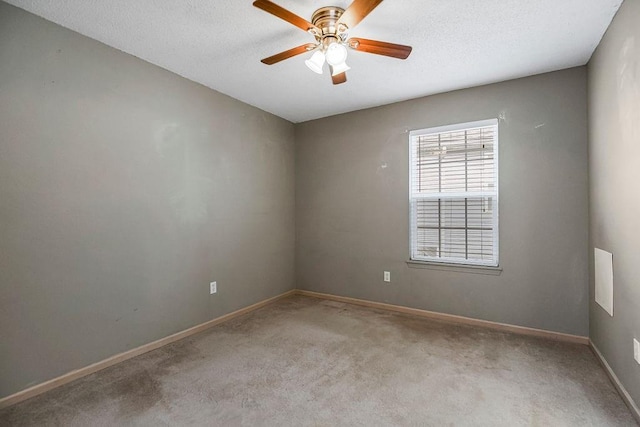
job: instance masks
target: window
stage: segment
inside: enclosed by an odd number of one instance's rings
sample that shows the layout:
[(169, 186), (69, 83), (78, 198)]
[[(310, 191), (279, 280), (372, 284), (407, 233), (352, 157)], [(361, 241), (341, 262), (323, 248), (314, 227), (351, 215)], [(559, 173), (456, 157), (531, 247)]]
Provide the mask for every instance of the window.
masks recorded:
[(414, 131), (410, 132), (410, 194), (411, 260), (490, 266), (498, 266), (498, 124), (496, 119), (484, 121)]

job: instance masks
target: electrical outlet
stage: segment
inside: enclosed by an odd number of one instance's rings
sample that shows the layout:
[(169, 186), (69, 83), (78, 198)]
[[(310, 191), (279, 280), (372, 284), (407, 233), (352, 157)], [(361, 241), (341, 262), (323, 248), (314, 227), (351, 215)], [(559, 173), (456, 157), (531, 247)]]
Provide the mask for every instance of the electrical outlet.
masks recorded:
[(640, 342), (636, 339), (634, 337), (633, 341), (634, 347), (634, 358), (637, 363), (640, 364)]
[(210, 283), (210, 294), (214, 294), (217, 293), (217, 282), (215, 281), (211, 282)]
[(388, 271), (384, 271), (383, 278), (384, 282), (390, 282), (390, 272)]

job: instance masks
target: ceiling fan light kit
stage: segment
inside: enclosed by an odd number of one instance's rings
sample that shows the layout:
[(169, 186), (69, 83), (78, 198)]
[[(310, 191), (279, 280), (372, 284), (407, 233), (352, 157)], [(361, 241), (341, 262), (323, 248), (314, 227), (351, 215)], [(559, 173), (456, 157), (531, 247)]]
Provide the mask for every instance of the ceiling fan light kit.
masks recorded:
[(341, 43), (335, 42), (329, 45), (327, 49), (325, 54), (327, 62), (330, 65), (336, 66), (345, 62), (347, 57), (347, 50)]
[(343, 62), (337, 65), (333, 66), (332, 65), (331, 74), (332, 76), (336, 76), (345, 72), (351, 69), (346, 63), (347, 62)]
[(411, 52), (412, 48), (407, 46), (372, 40), (349, 37), (349, 30), (354, 27), (382, 2), (382, 0), (354, 0), (346, 10), (338, 7), (330, 6), (317, 9), (313, 14), (310, 22), (268, 0), (256, 0), (253, 5), (300, 28), (313, 36), (316, 40), (315, 44), (310, 43), (296, 47), (264, 59), (260, 62), (270, 65), (306, 52), (315, 51), (309, 59), (305, 60), (305, 64), (315, 73), (322, 74), (325, 60), (329, 66), (334, 86), (346, 82), (346, 71), (351, 69), (346, 63), (348, 52), (347, 47), (357, 51), (387, 56), (400, 59), (406, 59)]
[(321, 74), (323, 73), (323, 67), (325, 60), (325, 54), (320, 50), (316, 50), (313, 54), (309, 59), (305, 60), (305, 63), (309, 69), (316, 73)]

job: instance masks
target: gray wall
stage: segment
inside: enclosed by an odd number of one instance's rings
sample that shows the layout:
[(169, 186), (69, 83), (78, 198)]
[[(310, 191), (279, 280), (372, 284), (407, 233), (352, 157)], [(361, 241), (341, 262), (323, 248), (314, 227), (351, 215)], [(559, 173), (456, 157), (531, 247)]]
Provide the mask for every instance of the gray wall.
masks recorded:
[(593, 248), (597, 247), (613, 253), (614, 271), (614, 317), (610, 317), (594, 300), (594, 284), (592, 273), (590, 307), (590, 336), (636, 403), (640, 405), (640, 367), (633, 359), (633, 338), (640, 340), (640, 193), (638, 187), (640, 177), (640, 0), (627, 0), (623, 4), (589, 64), (588, 73), (589, 107), (590, 225), (590, 257), (593, 270)]
[[(0, 397), (283, 292), (294, 287), (294, 125), (128, 55), (0, 2)], [(208, 295), (208, 281), (218, 280), (218, 295)]]
[[(332, 117), (296, 125), (296, 285), (302, 289), (389, 303), (488, 320), (586, 336), (588, 332), (588, 211), (586, 69), (582, 67), (481, 87), (453, 92)], [(408, 163), (408, 130), (500, 117), (500, 262), (503, 272), (498, 276), (452, 271), (409, 268), (405, 262), (409, 258)], [(383, 283), (383, 270), (391, 270), (391, 284)]]

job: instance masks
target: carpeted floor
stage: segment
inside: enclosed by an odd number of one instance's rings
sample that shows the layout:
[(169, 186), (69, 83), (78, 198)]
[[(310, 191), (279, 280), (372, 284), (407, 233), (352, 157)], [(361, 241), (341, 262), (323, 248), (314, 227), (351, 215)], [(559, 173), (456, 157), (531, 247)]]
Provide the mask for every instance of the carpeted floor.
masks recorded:
[(87, 426), (110, 425), (243, 425), (302, 426), (306, 425), (549, 426), (636, 426), (635, 421), (587, 346), (563, 343), (422, 319), (373, 309), (297, 296), (277, 303), (194, 336), (114, 366), (27, 401), (0, 411), (0, 425), (72, 425)]

